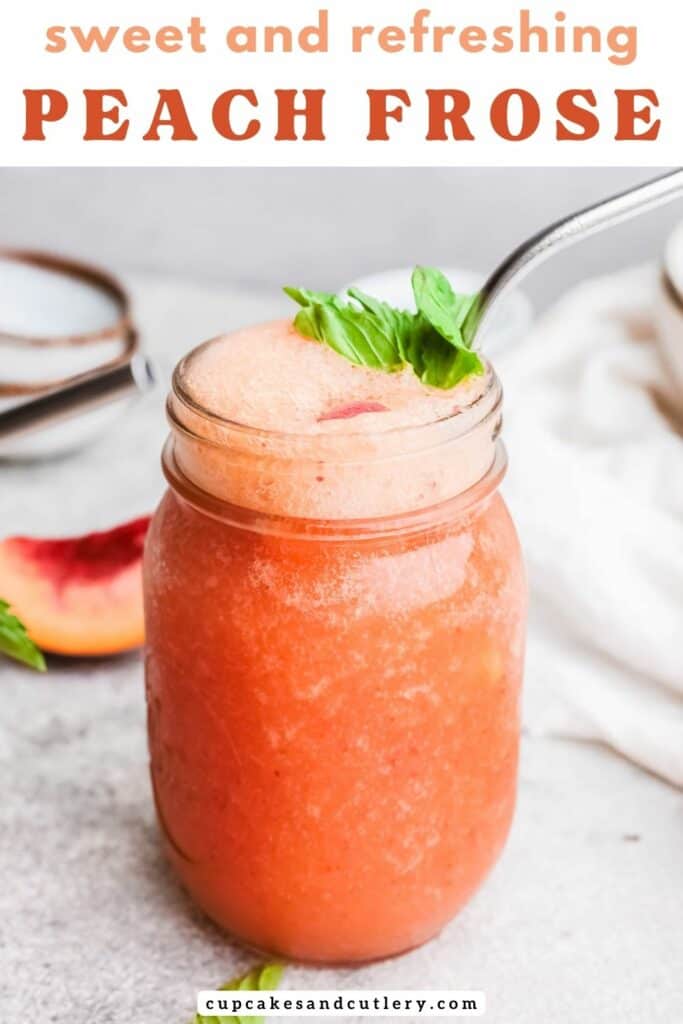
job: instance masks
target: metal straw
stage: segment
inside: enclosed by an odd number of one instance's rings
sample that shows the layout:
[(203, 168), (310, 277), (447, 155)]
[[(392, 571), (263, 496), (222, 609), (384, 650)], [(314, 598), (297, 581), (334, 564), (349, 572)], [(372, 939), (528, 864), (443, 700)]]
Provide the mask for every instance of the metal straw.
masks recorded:
[(155, 380), (153, 367), (149, 360), (140, 354), (135, 354), (130, 359), (107, 369), (101, 369), (79, 376), (69, 383), (44, 393), (38, 397), (14, 406), (0, 413), (0, 440), (12, 438), (47, 427), (78, 414), (84, 413), (134, 392), (147, 392), (153, 385)]
[(511, 253), (492, 273), (481, 290), (473, 339), (481, 340), (482, 332), (501, 296), (512, 286), (517, 284), (531, 271), (554, 254), (587, 237), (683, 196), (683, 169), (678, 169), (592, 205), (557, 222), (533, 236)]

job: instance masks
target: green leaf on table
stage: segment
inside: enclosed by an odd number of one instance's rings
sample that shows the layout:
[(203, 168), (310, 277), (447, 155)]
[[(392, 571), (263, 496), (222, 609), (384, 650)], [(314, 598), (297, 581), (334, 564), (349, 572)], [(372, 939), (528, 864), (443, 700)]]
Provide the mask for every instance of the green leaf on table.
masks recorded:
[[(276, 963), (268, 963), (254, 968), (242, 975), (220, 986), (218, 991), (273, 991), (279, 987), (285, 970), (284, 966)], [(197, 1013), (193, 1019), (192, 1024), (243, 1024), (248, 1021), (252, 1024), (263, 1024), (265, 1018), (258, 1016), (222, 1016), (204, 1015)]]
[(7, 656), (41, 672), (47, 671), (43, 654), (31, 639), (24, 625), (10, 610), (10, 605), (7, 601), (0, 599), (0, 653)]

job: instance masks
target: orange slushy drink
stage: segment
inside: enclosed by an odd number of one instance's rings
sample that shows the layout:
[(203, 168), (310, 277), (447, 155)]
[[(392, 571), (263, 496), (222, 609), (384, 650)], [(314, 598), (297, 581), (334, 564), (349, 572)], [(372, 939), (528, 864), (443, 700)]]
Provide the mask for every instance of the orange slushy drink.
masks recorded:
[(499, 438), (502, 393), (491, 367), (447, 391), (424, 386), (410, 368), (391, 374), (352, 364), (281, 321), (216, 339), (191, 353), (177, 368), (169, 408), (172, 431), (163, 459), (169, 487), (152, 524), (146, 551), (147, 685), (152, 776), (158, 816), (172, 864), (190, 893), (211, 918), (243, 942), (290, 958), (331, 962), (368, 960), (409, 949), (434, 936), (470, 897), (503, 849), (515, 802), (525, 607), (524, 575), (515, 531), (497, 488), (506, 462)]

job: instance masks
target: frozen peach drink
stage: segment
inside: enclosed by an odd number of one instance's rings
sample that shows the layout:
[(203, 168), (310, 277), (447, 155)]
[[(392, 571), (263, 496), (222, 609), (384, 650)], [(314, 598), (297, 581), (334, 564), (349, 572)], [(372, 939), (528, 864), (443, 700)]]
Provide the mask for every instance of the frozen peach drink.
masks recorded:
[(296, 959), (333, 962), (367, 960), (407, 950), (435, 935), (469, 898), (500, 854), (509, 828), (515, 799), (525, 607), (523, 571), (515, 531), (497, 488), (506, 462), (499, 438), (502, 393), (490, 366), (447, 389), (425, 386), (409, 366), (390, 373), (353, 363), (283, 320), (221, 337), (195, 350), (177, 367), (169, 407), (172, 433), (163, 457), (169, 487), (150, 528), (145, 558), (147, 651), (146, 667), (152, 778), (158, 817), (172, 865), (193, 897), (226, 931), (254, 946)]

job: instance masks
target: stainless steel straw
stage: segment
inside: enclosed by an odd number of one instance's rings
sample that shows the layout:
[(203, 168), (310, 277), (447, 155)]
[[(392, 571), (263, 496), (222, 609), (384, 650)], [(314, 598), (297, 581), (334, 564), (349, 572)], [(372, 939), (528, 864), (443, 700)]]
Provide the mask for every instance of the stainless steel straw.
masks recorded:
[(474, 339), (480, 341), (485, 326), (502, 295), (512, 286), (517, 284), (531, 271), (554, 254), (581, 240), (640, 214), (683, 196), (683, 169), (677, 169), (648, 182), (634, 187), (573, 214), (555, 223), (530, 238), (510, 254), (491, 274), (482, 288), (478, 305)]
[(72, 416), (86, 412), (132, 393), (148, 391), (154, 384), (154, 371), (149, 360), (139, 353), (126, 360), (113, 366), (84, 374), (59, 387), (41, 394), (37, 397), (0, 412), (0, 441), (45, 428)]

